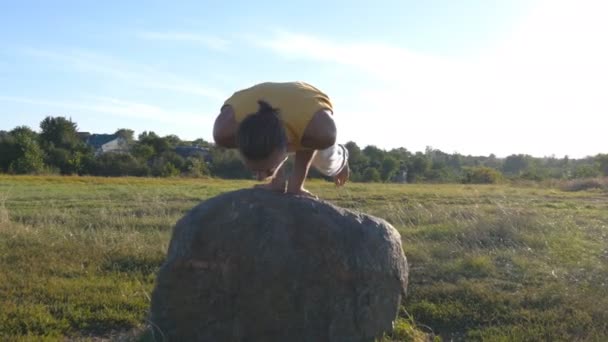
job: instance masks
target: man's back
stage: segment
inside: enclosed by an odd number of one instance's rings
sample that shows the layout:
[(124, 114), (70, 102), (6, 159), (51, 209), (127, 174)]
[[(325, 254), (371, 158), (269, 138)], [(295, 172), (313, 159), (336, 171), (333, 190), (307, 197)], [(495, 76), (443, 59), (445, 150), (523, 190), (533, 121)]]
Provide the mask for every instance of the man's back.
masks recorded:
[(231, 97), (225, 101), (224, 105), (230, 105), (234, 112), (237, 123), (239, 123), (246, 117), (251, 114), (256, 112), (258, 108), (258, 101), (262, 100), (279, 110), (279, 115), (285, 126), (289, 142), (296, 148), (300, 148), (301, 139), (306, 128), (315, 113), (321, 110), (326, 109), (333, 112), (333, 106), (328, 96), (318, 89), (311, 85), (304, 82), (266, 82), (235, 92)]

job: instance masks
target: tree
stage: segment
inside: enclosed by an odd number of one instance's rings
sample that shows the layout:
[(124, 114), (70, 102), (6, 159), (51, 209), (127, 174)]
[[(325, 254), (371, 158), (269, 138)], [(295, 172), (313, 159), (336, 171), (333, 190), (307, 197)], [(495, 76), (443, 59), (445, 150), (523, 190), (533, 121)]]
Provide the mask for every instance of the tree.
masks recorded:
[(212, 144), (201, 138), (199, 138), (191, 142), (192, 146), (196, 146), (203, 147), (207, 148), (212, 146)]
[(349, 156), (352, 157), (358, 158), (360, 157), (362, 152), (360, 148), (356, 143), (357, 142), (350, 141), (343, 145), (349, 152)]
[(425, 174), (427, 173), (430, 168), (431, 163), (427, 156), (421, 152), (417, 152), (410, 160), (408, 167), (407, 165), (408, 170), (407, 179), (408, 182), (415, 182), (424, 179)]
[(118, 129), (114, 134), (119, 137), (121, 137), (130, 145), (133, 143), (134, 139), (134, 131), (130, 129), (121, 128), (123, 129)]
[(365, 182), (379, 182), (381, 181), (381, 177), (380, 173), (377, 169), (372, 167), (368, 167), (364, 172), (363, 174), (362, 181)]
[(79, 138), (77, 130), (77, 124), (63, 117), (46, 117), (40, 124), (41, 131), (40, 136), (41, 146), (45, 152), (46, 156), (46, 164), (59, 170), (60, 173), (65, 175), (74, 174), (82, 174), (85, 168), (84, 160), (92, 159), (93, 149), (89, 147)]
[[(0, 172), (28, 173), (54, 169), (63, 174), (78, 174), (162, 176), (188, 175), (195, 177), (210, 175), (225, 178), (251, 178), (252, 174), (242, 163), (237, 150), (219, 148), (201, 138), (191, 141), (182, 141), (176, 134), (161, 137), (152, 131), (144, 131), (134, 141), (134, 131), (127, 128), (119, 128), (115, 134), (128, 142), (128, 152), (120, 155), (103, 155), (96, 157), (92, 150), (81, 138), (76, 123), (70, 119), (49, 116), (40, 122), (41, 134), (25, 126), (16, 127), (10, 132), (0, 130)], [(344, 144), (349, 153), (349, 163), (352, 181), (416, 182), (420, 181), (433, 182), (491, 182), (503, 172), (507, 176), (535, 180), (550, 178), (574, 178), (608, 176), (608, 153), (580, 159), (558, 158), (554, 156), (538, 158), (522, 154), (514, 154), (502, 159), (491, 153), (488, 157), (445, 153), (428, 145), (423, 152), (413, 153), (402, 147), (387, 151), (372, 145), (361, 148), (353, 140)], [(177, 145), (186, 145), (204, 147), (211, 153), (195, 157), (184, 158), (174, 152)], [(312, 168), (308, 177), (328, 178)], [(285, 164), (288, 168), (293, 165), (293, 158)]]
[(7, 153), (5, 158), (0, 158), (3, 168), (10, 173), (24, 174), (35, 173), (39, 173), (44, 169), (43, 152), (38, 143), (37, 134), (27, 127), (22, 126), (15, 129), (8, 134), (13, 139), (7, 139), (0, 143), (0, 153)]
[(391, 181), (394, 176), (399, 169), (399, 163), (395, 158), (388, 156), (389, 157), (385, 157), (382, 163), (381, 172), (381, 179), (386, 182), (387, 182)]
[(595, 158), (596, 161), (598, 165), (600, 171), (603, 176), (608, 176), (608, 154), (598, 154)]
[(40, 135), (41, 141), (44, 147), (54, 146), (58, 148), (73, 149), (82, 143), (78, 136), (76, 123), (63, 117), (46, 117), (40, 124), (41, 131)]
[(68, 175), (74, 173), (74, 167), (73, 162), (71, 159), (71, 154), (69, 150), (62, 148), (58, 148), (51, 146), (47, 147), (46, 156), (47, 164), (57, 171), (63, 175)]
[(139, 135), (138, 140), (139, 144), (144, 144), (150, 146), (154, 149), (154, 153), (158, 155), (162, 154), (162, 153), (171, 149), (171, 145), (169, 139), (164, 139), (159, 136), (155, 133), (151, 131), (149, 132), (144, 131), (143, 133)]
[(19, 151), (16, 144), (15, 137), (11, 134), (4, 132), (0, 137), (0, 171), (4, 172), (8, 172), (9, 167), (12, 162), (19, 158)]
[(379, 169), (381, 166), (382, 160), (383, 162), (385, 152), (382, 150), (373, 145), (368, 145), (362, 150), (363, 154), (367, 157), (369, 161), (369, 165), (371, 166)]
[(35, 132), (30, 128), (26, 126), (19, 126), (7, 133), (13, 136), (22, 136), (35, 141), (38, 141), (39, 137), (37, 133)]
[(496, 169), (500, 169), (501, 167), (501, 161), (497, 158), (495, 154), (490, 154), (488, 157), (483, 163), (484, 166)]
[(363, 154), (360, 148), (355, 142), (349, 141), (344, 145), (349, 153), (349, 165), (351, 172), (351, 179), (354, 181), (361, 181), (362, 177), (364, 171), (367, 167), (369, 163), (369, 158)]
[(531, 165), (522, 172), (520, 173), (520, 177), (523, 179), (531, 180), (536, 181), (541, 181), (548, 178), (549, 174), (548, 170), (537, 165)]
[(531, 157), (526, 155), (519, 154), (517, 155), (511, 155), (506, 158), (503, 165), (503, 172), (508, 175), (512, 175), (516, 176), (523, 172), (523, 171), (529, 167)]
[(406, 162), (412, 155), (413, 154), (406, 149), (402, 147), (399, 148), (393, 149), (389, 151), (389, 155), (401, 162)]
[(163, 139), (167, 142), (171, 149), (182, 144), (182, 142), (180, 138), (176, 135), (168, 135), (162, 138)]

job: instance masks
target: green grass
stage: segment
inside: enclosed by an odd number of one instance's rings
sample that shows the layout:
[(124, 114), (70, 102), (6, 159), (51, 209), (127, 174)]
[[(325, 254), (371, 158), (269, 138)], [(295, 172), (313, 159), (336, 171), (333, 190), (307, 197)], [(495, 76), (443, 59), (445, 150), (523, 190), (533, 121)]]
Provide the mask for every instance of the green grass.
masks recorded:
[[(339, 205), (385, 218), (400, 231), (410, 266), (410, 287), (394, 331), (382, 341), (421, 341), (429, 339), (480, 341), (605, 341), (608, 337), (608, 192), (596, 189), (574, 192), (536, 186), (482, 185), (442, 185), (350, 184), (339, 190), (327, 182), (309, 182), (309, 190)], [(174, 223), (188, 210), (201, 201), (224, 192), (251, 186), (254, 182), (238, 181), (180, 179), (0, 176), (0, 340), (90, 340), (102, 338), (113, 340), (134, 338), (143, 329), (157, 270), (164, 258)]]

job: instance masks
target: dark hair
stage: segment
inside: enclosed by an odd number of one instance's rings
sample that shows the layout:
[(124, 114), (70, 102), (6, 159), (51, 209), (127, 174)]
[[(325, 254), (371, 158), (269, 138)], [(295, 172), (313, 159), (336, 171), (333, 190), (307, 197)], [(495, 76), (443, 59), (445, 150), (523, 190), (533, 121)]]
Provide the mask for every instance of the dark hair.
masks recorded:
[(262, 160), (267, 158), (277, 149), (286, 147), (287, 141), (285, 130), (279, 116), (279, 110), (272, 107), (266, 102), (258, 100), (259, 108), (256, 113), (248, 115), (240, 124), (237, 133), (237, 145), (242, 155), (246, 158), (252, 160)]

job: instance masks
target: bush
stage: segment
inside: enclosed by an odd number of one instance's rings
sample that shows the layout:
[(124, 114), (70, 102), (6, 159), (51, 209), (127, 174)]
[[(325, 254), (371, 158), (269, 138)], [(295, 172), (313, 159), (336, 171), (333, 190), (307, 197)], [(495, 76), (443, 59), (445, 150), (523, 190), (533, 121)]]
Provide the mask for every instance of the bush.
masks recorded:
[(151, 172), (153, 176), (158, 177), (170, 177), (179, 176), (183, 170), (187, 173), (186, 166), (186, 161), (180, 156), (174, 152), (166, 151), (160, 155), (153, 158), (151, 165)]
[(142, 164), (135, 158), (131, 155), (126, 153), (106, 153), (98, 157), (94, 162), (94, 166), (92, 172), (93, 175), (106, 176), (146, 176), (149, 172), (148, 167)]
[(603, 178), (595, 178), (577, 179), (564, 182), (560, 187), (561, 190), (566, 191), (580, 191), (592, 189), (599, 189), (608, 190), (608, 177)]
[(39, 173), (44, 169), (44, 163), (43, 159), (44, 153), (40, 147), (36, 133), (25, 127), (18, 127), (9, 133), (0, 135), (0, 171), (18, 174)]
[(82, 174), (88, 165), (84, 164), (90, 161), (91, 151), (83, 148), (75, 149), (58, 148), (50, 144), (46, 151), (46, 164), (52, 168), (57, 168), (60, 172), (63, 175)]
[(241, 160), (238, 153), (235, 149), (213, 148), (211, 151), (211, 158), (210, 171), (213, 176), (230, 179), (252, 179), (252, 173), (245, 166)]
[(209, 176), (210, 172), (208, 167), (206, 163), (203, 159), (190, 157), (191, 158), (187, 158), (185, 167), (186, 169), (185, 175), (191, 177), (200, 177)]
[(591, 165), (581, 165), (576, 167), (573, 173), (572, 177), (575, 178), (589, 178), (598, 177), (600, 174), (600, 170)]
[(486, 167), (468, 167), (463, 169), (464, 171), (462, 182), (466, 184), (495, 184), (501, 182), (503, 178), (502, 174), (497, 170), (492, 168)]
[(21, 155), (9, 165), (9, 173), (25, 174), (32, 173), (40, 173), (44, 168), (43, 153), (36, 141), (26, 139), (19, 142), (18, 148)]
[(537, 168), (527, 168), (520, 176), (520, 178), (533, 181), (541, 181), (547, 179), (549, 176), (547, 170), (541, 170)]
[(180, 170), (170, 162), (167, 163), (163, 165), (159, 175), (162, 177), (176, 177), (180, 175)]

